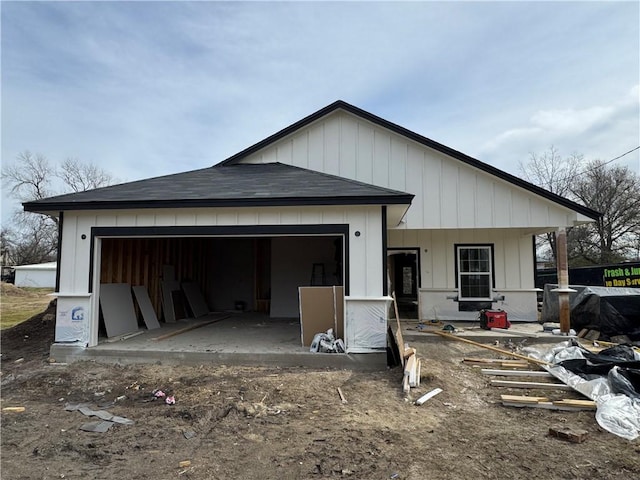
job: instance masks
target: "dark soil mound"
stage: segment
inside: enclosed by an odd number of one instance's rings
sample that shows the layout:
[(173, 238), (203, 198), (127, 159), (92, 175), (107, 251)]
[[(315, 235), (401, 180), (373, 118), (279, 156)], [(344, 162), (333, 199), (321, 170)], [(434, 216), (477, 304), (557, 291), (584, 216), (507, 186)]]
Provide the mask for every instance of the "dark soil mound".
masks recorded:
[(35, 360), (41, 360), (49, 355), (49, 349), (54, 340), (55, 332), (55, 324), (56, 306), (57, 300), (53, 299), (48, 306), (46, 310), (10, 328), (3, 330), (0, 334), (0, 341), (2, 356), (3, 369), (5, 369), (8, 362), (14, 361), (20, 358), (24, 358), (24, 361)]

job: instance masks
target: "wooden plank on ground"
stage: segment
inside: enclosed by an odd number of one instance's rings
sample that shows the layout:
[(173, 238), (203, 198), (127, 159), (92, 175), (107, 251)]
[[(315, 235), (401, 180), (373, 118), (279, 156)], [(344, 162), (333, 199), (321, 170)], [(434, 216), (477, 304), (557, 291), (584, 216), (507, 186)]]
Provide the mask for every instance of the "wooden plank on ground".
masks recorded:
[(520, 396), (504, 394), (500, 396), (502, 401), (507, 401), (517, 403), (522, 403), (526, 404), (531, 403), (535, 403), (549, 401), (548, 397), (526, 396)]
[(213, 319), (197, 323), (174, 331), (157, 337), (151, 339), (155, 341), (160, 341), (201, 327), (211, 324), (230, 317), (230, 315), (226, 315)]
[(419, 406), (423, 404), (427, 401), (443, 391), (441, 388), (436, 388), (425, 394), (415, 401), (415, 404)]
[(527, 366), (529, 363), (523, 360), (506, 359), (484, 358), (476, 358), (466, 357), (462, 359), (464, 363), (472, 364), (487, 365), (511, 365), (518, 366), (523, 365)]
[(517, 358), (539, 365), (550, 365), (549, 362), (536, 359), (505, 350), (489, 345), (482, 344), (480, 343), (437, 330), (421, 330), (420, 333), (426, 333), (435, 334), (448, 339), (454, 340), (473, 345), (477, 347), (483, 348), (500, 353), (500, 354)]
[(536, 377), (553, 378), (553, 375), (545, 371), (520, 371), (497, 369), (481, 369), (481, 373), (484, 375), (495, 376), (505, 376), (528, 377)]
[(509, 381), (505, 380), (491, 380), (491, 385), (493, 386), (513, 388), (541, 389), (547, 389), (558, 390), (571, 391), (574, 389), (567, 385), (559, 383), (530, 382)]
[(412, 355), (407, 359), (404, 371), (404, 376), (409, 378), (409, 387), (416, 387), (416, 371), (417, 367), (416, 360), (416, 355)]
[(595, 408), (596, 405), (594, 401), (590, 400), (568, 399), (561, 400), (552, 402), (556, 405), (561, 405), (579, 407), (587, 407), (591, 408), (591, 407)]
[(564, 400), (551, 402), (545, 397), (533, 397), (523, 396), (501, 395), (502, 405), (520, 408), (525, 407), (564, 411), (596, 410), (596, 406), (595, 402), (582, 400)]

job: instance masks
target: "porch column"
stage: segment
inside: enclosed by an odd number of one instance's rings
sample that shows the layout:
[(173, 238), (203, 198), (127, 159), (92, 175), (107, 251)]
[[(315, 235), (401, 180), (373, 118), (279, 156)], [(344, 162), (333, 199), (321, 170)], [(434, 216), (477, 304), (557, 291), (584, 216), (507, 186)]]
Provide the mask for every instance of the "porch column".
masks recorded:
[(566, 228), (560, 227), (556, 234), (557, 266), (558, 288), (553, 290), (558, 292), (559, 304), (559, 313), (560, 329), (562, 334), (568, 335), (570, 328), (570, 303), (569, 294), (576, 291), (569, 288), (568, 263), (567, 247)]

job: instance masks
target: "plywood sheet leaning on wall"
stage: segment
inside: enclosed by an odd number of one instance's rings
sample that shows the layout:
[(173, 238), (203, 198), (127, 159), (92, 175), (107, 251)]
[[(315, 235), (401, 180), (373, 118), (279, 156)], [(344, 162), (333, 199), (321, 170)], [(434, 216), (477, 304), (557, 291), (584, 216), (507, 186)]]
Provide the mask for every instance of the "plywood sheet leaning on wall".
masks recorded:
[(130, 285), (125, 283), (100, 284), (100, 305), (102, 310), (107, 336), (112, 337), (128, 334), (137, 331), (138, 327)]
[(139, 306), (146, 326), (150, 330), (160, 328), (160, 325), (155, 311), (151, 303), (147, 290), (145, 286), (134, 286), (133, 288), (134, 295)]
[(188, 304), (195, 318), (201, 317), (211, 312), (203, 296), (197, 283), (193, 282), (182, 282), (182, 288)]
[(173, 296), (172, 292), (176, 291), (180, 291), (180, 282), (173, 280), (167, 281), (165, 280), (161, 282), (162, 302), (165, 323), (176, 323), (176, 316), (174, 303)]
[(335, 322), (334, 299), (334, 291), (333, 287), (299, 287), (299, 299), (302, 346), (310, 346), (316, 333), (326, 332), (329, 328), (334, 328)]

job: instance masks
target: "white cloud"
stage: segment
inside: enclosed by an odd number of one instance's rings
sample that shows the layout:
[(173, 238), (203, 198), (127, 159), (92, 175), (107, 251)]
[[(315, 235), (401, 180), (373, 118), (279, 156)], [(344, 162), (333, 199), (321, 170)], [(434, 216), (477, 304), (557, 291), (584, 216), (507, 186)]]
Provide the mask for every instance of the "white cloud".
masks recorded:
[[(576, 108), (551, 109), (535, 111), (521, 126), (509, 129), (496, 135), (483, 144), (479, 151), (480, 156), (490, 158), (496, 163), (502, 163), (502, 168), (514, 168), (513, 160), (526, 161), (530, 153), (539, 153), (546, 150), (553, 145), (565, 154), (576, 152), (585, 155), (585, 158), (607, 160), (640, 145), (640, 110), (639, 85), (635, 85), (621, 98), (609, 105), (593, 105)], [(623, 160), (635, 173), (640, 173), (640, 167), (637, 154)]]

